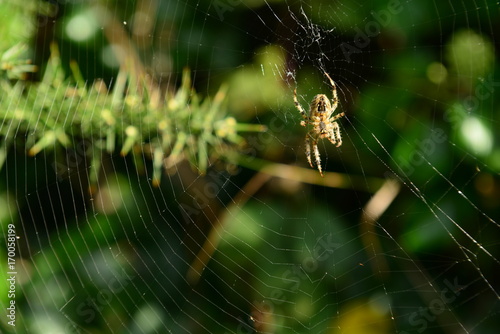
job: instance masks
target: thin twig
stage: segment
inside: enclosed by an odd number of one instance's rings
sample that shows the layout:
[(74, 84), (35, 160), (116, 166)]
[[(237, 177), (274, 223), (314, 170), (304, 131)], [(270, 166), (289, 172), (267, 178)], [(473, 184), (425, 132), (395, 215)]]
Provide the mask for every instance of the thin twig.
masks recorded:
[(387, 263), (383, 257), (377, 255), (383, 252), (379, 239), (375, 231), (375, 226), (377, 221), (395, 199), (400, 190), (400, 183), (393, 179), (387, 179), (385, 182), (367, 203), (364, 208), (361, 218), (361, 232), (362, 240), (367, 250), (372, 250), (372, 254), (368, 255), (374, 259), (372, 263), (372, 269), (374, 273), (381, 276), (389, 271)]
[(384, 183), (385, 179), (374, 177), (346, 174), (334, 172), (325, 172), (323, 177), (315, 170), (308, 168), (304, 168), (296, 166), (271, 162), (254, 157), (240, 155), (238, 159), (238, 164), (244, 167), (263, 173), (278, 177), (305, 183), (319, 185), (334, 188), (356, 190), (373, 193), (379, 189)]
[(272, 177), (270, 175), (262, 173), (257, 173), (239, 192), (235, 197), (233, 201), (215, 222), (204, 243), (190, 267), (187, 273), (186, 277), (189, 282), (194, 285), (198, 282), (202, 273), (218, 246), (224, 234), (224, 230), (227, 226), (227, 225), (236, 214), (255, 193)]

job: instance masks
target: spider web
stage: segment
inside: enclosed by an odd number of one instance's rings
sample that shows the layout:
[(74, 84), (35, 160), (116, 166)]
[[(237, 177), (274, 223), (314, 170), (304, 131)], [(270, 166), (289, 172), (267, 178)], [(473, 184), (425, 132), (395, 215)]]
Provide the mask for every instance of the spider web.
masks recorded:
[[(144, 158), (142, 172), (130, 157), (120, 157), (119, 152), (102, 157), (102, 170), (96, 190), (90, 194), (88, 188), (94, 172), (89, 148), (93, 143), (74, 137), (69, 152), (44, 152), (28, 158), (20, 143), (8, 155), (2, 170), (1, 203), (6, 259), (11, 227), (17, 237), (15, 270), (5, 270), (7, 279), (15, 271), (16, 295), (11, 299), (6, 292), (0, 297), (7, 315), (10, 300), (16, 300), (15, 328), (6, 316), (0, 321), (5, 332), (28, 333), (485, 333), (497, 331), (500, 291), (495, 272), (499, 269), (498, 220), (500, 152), (493, 129), (498, 128), (498, 78), (495, 54), (498, 5), (495, 1), (346, 1), (198, 1), (140, 1), (122, 6), (100, 1), (134, 38), (141, 59), (166, 89), (180, 83), (184, 65), (191, 67), (194, 86), (203, 95), (213, 95), (222, 82), (230, 84), (229, 109), (239, 121), (266, 125), (267, 132), (244, 134), (247, 144), (237, 166), (215, 161), (202, 176), (183, 160), (163, 173), (160, 186), (154, 188), (150, 159)], [(321, 92), (331, 98), (331, 86), (323, 73), (328, 73), (337, 85), (339, 105), (342, 146), (337, 149), (326, 140), (318, 142), (325, 178), (305, 160), (304, 136), (309, 129), (300, 126), (301, 117), (293, 102), (293, 89), (307, 112), (312, 97)], [(97, 39), (71, 45), (68, 26), (75, 23), (81, 33), (88, 5), (78, 1), (60, 1), (53, 31), (63, 50), (73, 54), (85, 74), (113, 84), (117, 68), (106, 41)], [(70, 168), (62, 176), (53, 163), (62, 159)]]

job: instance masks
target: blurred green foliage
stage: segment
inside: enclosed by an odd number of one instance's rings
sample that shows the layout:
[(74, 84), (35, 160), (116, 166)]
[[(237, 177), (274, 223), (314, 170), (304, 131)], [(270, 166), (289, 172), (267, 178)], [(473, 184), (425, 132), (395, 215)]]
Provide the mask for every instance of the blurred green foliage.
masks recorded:
[[(493, 332), (498, 327), (492, 314), (497, 299), (486, 282), (498, 287), (498, 225), (500, 154), (497, 131), (499, 115), (496, 1), (460, 2), (376, 0), (367, 4), (349, 0), (300, 3), (288, 1), (162, 1), (26, 2), (0, 1), (1, 68), (0, 222), (4, 232), (8, 223), (16, 224), (18, 236), (17, 333), (156, 333), (167, 329), (174, 333), (387, 333), (419, 331), (410, 316), (424, 308), (456, 279), (465, 286), (435, 322), (427, 323), (426, 333), (447, 333), (446, 328), (477, 327), (479, 332)], [(338, 84), (344, 143), (340, 149), (321, 143), (320, 150), (327, 170), (342, 173), (343, 177), (365, 179), (365, 191), (324, 187), (314, 178), (311, 186), (295, 181), (309, 175), (302, 169), (268, 180), (253, 190), (264, 161), (278, 169), (283, 164), (308, 168), (303, 149), (304, 130), (291, 96), (297, 86), (304, 107), (317, 93), (332, 94), (320, 71), (327, 71)], [(368, 179), (394, 177), (405, 186), (374, 226), (360, 220), (374, 191)], [(149, 82), (137, 80), (140, 68), (123, 61), (131, 53), (120, 33), (130, 37)], [(198, 257), (208, 258), (195, 284), (185, 277)], [(218, 232), (213, 254), (203, 253), (212, 231)], [(380, 31), (364, 39), (359, 33), (378, 21)], [(1, 308), (8, 303), (6, 284), (0, 287)], [(377, 21), (393, 5), (402, 10)], [(359, 48), (348, 58), (341, 45)], [(3, 317), (0, 325), (5, 332), (13, 332)], [(236, 166), (243, 156), (249, 169)], [(2, 264), (7, 256), (2, 245), (0, 252)], [(491, 255), (485, 255), (477, 243), (484, 245)]]

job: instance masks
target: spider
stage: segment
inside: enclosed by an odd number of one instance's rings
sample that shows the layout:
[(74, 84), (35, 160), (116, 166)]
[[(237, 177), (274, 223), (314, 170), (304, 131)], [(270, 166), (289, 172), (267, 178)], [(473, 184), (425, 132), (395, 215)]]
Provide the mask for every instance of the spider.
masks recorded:
[(306, 124), (310, 124), (314, 127), (305, 135), (305, 147), (307, 159), (311, 167), (314, 168), (311, 157), (311, 148), (314, 153), (315, 162), (321, 176), (324, 177), (321, 166), (321, 160), (318, 148), (318, 140), (326, 138), (337, 147), (342, 145), (340, 130), (339, 126), (336, 120), (344, 116), (344, 112), (332, 116), (338, 106), (338, 100), (336, 87), (335, 83), (325, 71), (324, 73), (329, 80), (332, 87), (332, 91), (333, 97), (331, 103), (325, 94), (319, 94), (314, 97), (310, 105), (309, 116), (307, 116), (303, 108), (298, 101), (296, 89), (294, 91), (294, 103), (304, 120), (300, 122), (302, 126), (306, 126)]

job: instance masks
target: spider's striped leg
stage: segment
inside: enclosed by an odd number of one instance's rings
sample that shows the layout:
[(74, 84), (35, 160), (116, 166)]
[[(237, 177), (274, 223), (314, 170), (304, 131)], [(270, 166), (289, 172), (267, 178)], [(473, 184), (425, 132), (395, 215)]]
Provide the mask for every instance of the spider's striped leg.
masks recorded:
[[(336, 146), (337, 147), (341, 146), (342, 144), (342, 140), (340, 130), (340, 128), (337, 122), (331, 123), (332, 125), (332, 135), (335, 136)], [(331, 142), (334, 144), (335, 144), (333, 141)]]
[(313, 140), (312, 146), (313, 148), (316, 164), (318, 169), (321, 176), (322, 177), (324, 177), (321, 166), (321, 160), (317, 143), (317, 140)]
[(342, 117), (346, 115), (344, 114), (346, 113), (342, 112), (336, 115), (331, 118), (330, 117), (330, 122), (333, 122)]
[(335, 133), (332, 132), (327, 138), (331, 143), (337, 147), (339, 146), (337, 141)]
[(306, 156), (309, 163), (311, 167), (312, 169), (313, 167), (313, 166), (311, 158), (311, 153), (310, 140), (309, 135), (310, 137), (310, 133), (307, 133), (305, 139), (305, 144)]
[(309, 122), (309, 118), (307, 117), (303, 108), (300, 104), (297, 99), (297, 93), (295, 88), (294, 91), (294, 103), (297, 109), (298, 109), (304, 120), (305, 121), (301, 121), (301, 125), (304, 126)]
[(332, 102), (332, 108), (333, 112), (337, 107), (338, 103), (338, 98), (336, 86), (335, 82), (332, 80), (328, 74), (329, 73), (324, 72), (324, 73), (329, 80), (332, 87), (332, 96), (333, 94)]
[(326, 138), (334, 145), (338, 147), (337, 142), (338, 137), (335, 131), (335, 126), (337, 123), (335, 122), (333, 123), (329, 123), (327, 126), (328, 133), (323, 137)]

